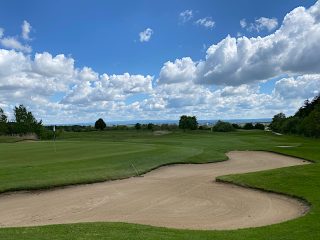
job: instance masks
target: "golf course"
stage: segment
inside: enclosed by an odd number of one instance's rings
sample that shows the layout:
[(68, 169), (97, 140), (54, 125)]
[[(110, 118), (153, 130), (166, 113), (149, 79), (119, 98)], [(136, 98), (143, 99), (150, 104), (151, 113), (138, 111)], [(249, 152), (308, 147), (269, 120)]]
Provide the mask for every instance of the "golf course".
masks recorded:
[[(18, 141), (13, 137), (1, 137), (0, 150), (1, 159), (0, 180), (0, 239), (77, 239), (316, 239), (320, 234), (319, 218), (320, 218), (319, 186), (320, 180), (318, 162), (320, 158), (320, 140), (296, 136), (280, 135), (260, 130), (242, 130), (224, 133), (205, 131), (175, 131), (158, 134), (152, 131), (127, 130), (121, 131), (65, 132), (54, 141)], [(215, 224), (215, 208), (220, 209), (224, 215)], [(243, 216), (243, 212), (236, 209), (239, 204), (253, 216)], [(101, 197), (107, 195), (108, 199), (100, 206)], [(124, 192), (131, 192), (137, 189), (143, 190), (122, 196)], [(219, 192), (210, 193), (210, 188), (217, 189), (221, 188)], [(186, 197), (196, 202), (181, 202)], [(103, 210), (109, 211), (109, 217), (103, 215)], [(240, 201), (227, 201), (229, 197)], [(229, 212), (224, 212), (224, 204)], [(67, 209), (76, 211), (71, 214)], [(119, 181), (110, 180), (124, 179)]]

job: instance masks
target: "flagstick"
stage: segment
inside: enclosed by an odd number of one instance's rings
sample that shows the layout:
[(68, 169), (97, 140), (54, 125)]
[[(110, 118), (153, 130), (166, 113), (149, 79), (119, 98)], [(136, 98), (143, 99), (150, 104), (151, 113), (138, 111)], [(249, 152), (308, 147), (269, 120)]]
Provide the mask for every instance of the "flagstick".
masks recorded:
[(53, 127), (54, 137), (53, 142), (54, 140), (54, 150), (56, 154), (56, 143), (55, 145), (56, 137), (56, 133), (55, 124)]

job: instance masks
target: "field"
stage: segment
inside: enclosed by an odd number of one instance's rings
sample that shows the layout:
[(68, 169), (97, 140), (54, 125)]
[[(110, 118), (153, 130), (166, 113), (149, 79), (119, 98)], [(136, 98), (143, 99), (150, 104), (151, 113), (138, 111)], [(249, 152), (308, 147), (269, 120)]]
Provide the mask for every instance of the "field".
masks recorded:
[[(59, 137), (55, 144), (51, 141), (33, 142), (20, 142), (14, 143), (12, 138), (8, 144), (5, 138), (0, 138), (0, 192), (49, 188), (73, 184), (88, 183), (129, 177), (135, 175), (134, 165), (140, 174), (149, 171), (162, 165), (177, 163), (200, 163), (221, 161), (227, 159), (225, 153), (232, 150), (261, 150), (272, 151), (299, 157), (313, 161), (315, 164), (238, 175), (222, 176), (221, 180), (265, 190), (284, 193), (304, 199), (312, 205), (311, 210), (306, 216), (284, 223), (259, 228), (228, 231), (201, 231), (179, 230), (121, 223), (89, 223), (20, 228), (0, 228), (0, 239), (171, 239), (318, 239), (320, 235), (320, 167), (317, 163), (320, 159), (320, 141), (306, 138), (290, 136), (277, 136), (267, 132), (259, 131), (241, 131), (229, 133), (213, 133), (205, 131), (185, 132), (176, 132), (171, 134), (155, 136), (152, 132), (143, 131), (139, 132), (133, 131), (104, 131), (106, 132), (66, 133)], [(284, 148), (276, 147), (287, 145), (296, 146), (292, 148)]]

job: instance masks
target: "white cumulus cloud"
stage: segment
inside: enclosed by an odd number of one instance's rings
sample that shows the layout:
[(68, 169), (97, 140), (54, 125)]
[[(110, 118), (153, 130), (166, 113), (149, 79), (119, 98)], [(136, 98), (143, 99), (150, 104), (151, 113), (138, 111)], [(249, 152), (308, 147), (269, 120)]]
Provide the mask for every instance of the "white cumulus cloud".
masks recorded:
[(1, 38), (0, 41), (1, 45), (5, 47), (5, 48), (14, 49), (28, 53), (29, 53), (33, 50), (32, 49), (30, 46), (26, 45), (24, 45), (20, 42), (14, 37), (3, 37), (5, 38)]

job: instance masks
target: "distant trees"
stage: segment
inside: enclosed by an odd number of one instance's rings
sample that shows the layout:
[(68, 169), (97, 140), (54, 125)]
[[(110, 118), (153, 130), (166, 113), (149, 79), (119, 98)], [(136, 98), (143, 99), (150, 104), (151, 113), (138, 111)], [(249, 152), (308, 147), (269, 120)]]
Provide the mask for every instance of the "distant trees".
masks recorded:
[(106, 128), (106, 124), (102, 118), (99, 118), (95, 123), (95, 129), (102, 130)]
[(3, 135), (7, 133), (8, 132), (7, 117), (4, 113), (3, 109), (1, 107), (0, 110), (0, 135)]
[(254, 125), (251, 123), (245, 123), (245, 126), (244, 124), (243, 129), (247, 130), (251, 130), (254, 129)]
[(42, 122), (41, 120), (38, 122), (33, 115), (32, 112), (27, 110), (25, 106), (21, 105), (18, 105), (20, 106), (14, 108), (15, 123), (13, 126), (13, 132), (21, 134), (34, 133), (35, 133), (39, 136), (41, 132), (42, 128)]
[(17, 106), (13, 109), (14, 115), (14, 121), (10, 122), (9, 123), (7, 117), (4, 113), (3, 109), (0, 108), (0, 134), (17, 134), (22, 135), (31, 134), (35, 134), (39, 137), (41, 137), (45, 132), (46, 131), (42, 124), (42, 121), (37, 121), (33, 115), (32, 112), (27, 110), (25, 106), (21, 105)]
[(135, 125), (135, 129), (138, 130), (142, 129), (141, 128), (141, 124), (140, 123), (136, 123)]
[(255, 129), (264, 130), (265, 129), (265, 125), (261, 123), (256, 123), (254, 126)]
[(153, 130), (154, 128), (154, 124), (150, 123), (147, 124), (147, 129), (149, 130)]
[(310, 137), (320, 137), (320, 94), (311, 101), (306, 100), (303, 106), (299, 108), (299, 109), (293, 116), (287, 117), (282, 113), (276, 114), (273, 118), (269, 128), (276, 132), (302, 135)]
[(222, 121), (219, 120), (214, 126), (213, 129), (213, 131), (222, 132), (227, 132), (234, 131), (235, 129), (231, 123)]
[(194, 130), (198, 128), (198, 124), (197, 120), (195, 116), (191, 116), (183, 115), (180, 117), (179, 124), (179, 128), (185, 130), (187, 129)]

